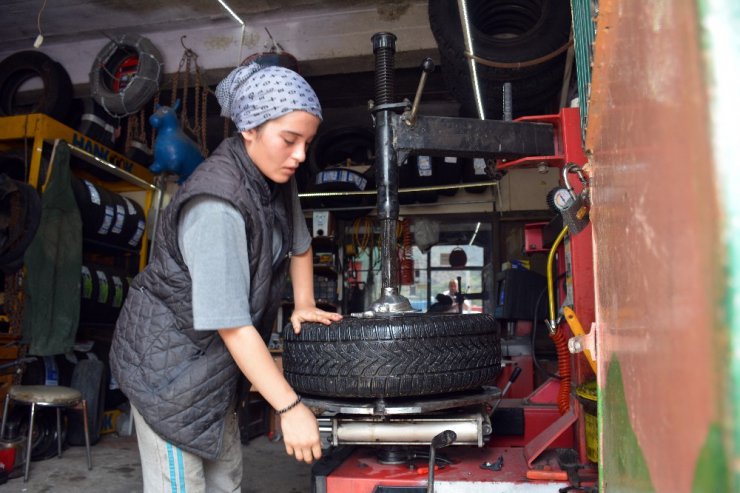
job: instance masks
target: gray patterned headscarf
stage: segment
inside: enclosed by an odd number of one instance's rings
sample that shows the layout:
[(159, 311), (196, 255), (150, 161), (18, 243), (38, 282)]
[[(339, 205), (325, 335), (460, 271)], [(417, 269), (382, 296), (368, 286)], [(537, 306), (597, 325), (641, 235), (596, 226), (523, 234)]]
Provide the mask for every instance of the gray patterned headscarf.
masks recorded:
[(274, 119), (296, 110), (306, 111), (322, 119), (320, 103), (314, 91), (302, 76), (287, 68), (275, 66), (262, 66), (256, 63), (238, 67), (217, 85), (216, 96), (221, 106), (221, 116), (231, 118), (239, 131), (252, 129), (269, 120)]

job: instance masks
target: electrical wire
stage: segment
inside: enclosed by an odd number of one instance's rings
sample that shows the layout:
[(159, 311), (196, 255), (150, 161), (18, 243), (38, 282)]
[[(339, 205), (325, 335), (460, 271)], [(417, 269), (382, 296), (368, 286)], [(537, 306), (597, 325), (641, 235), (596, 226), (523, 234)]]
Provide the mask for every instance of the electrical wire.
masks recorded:
[[(365, 251), (366, 251), (374, 247), (374, 232), (373, 221), (367, 216), (356, 218), (353, 224), (352, 231), (352, 241), (356, 249), (356, 255), (358, 256)], [(362, 230), (362, 234), (360, 234), (360, 230)]]
[(473, 60), (483, 65), (494, 68), (513, 69), (520, 69), (541, 64), (554, 58), (561, 54), (573, 45), (573, 41), (570, 40), (555, 50), (543, 56), (531, 60), (520, 62), (496, 62), (467, 52), (463, 53), (465, 57)]
[(39, 11), (37, 18), (37, 26), (39, 35), (43, 34), (42, 33), (41, 26), (41, 17), (47, 3), (47, 0), (44, 0), (44, 1)]

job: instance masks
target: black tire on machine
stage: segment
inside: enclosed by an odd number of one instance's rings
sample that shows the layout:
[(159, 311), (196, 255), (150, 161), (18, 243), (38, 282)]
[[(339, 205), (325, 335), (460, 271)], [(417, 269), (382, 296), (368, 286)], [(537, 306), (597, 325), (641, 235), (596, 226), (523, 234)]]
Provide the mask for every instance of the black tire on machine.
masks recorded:
[(498, 328), (492, 315), (430, 314), (412, 314), (400, 316), (363, 318), (345, 318), (328, 326), (316, 323), (303, 324), (301, 334), (286, 331), (283, 363), (286, 378), (298, 393), (328, 397), (353, 398), (385, 398), (422, 396), (470, 390), (492, 382), (500, 372), (501, 350)]

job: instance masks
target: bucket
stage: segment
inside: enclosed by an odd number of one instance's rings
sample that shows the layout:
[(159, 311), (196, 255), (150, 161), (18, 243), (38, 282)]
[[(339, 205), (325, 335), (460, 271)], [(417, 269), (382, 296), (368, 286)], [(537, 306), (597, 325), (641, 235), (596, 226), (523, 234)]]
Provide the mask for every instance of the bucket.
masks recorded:
[(584, 409), (586, 452), (588, 459), (594, 462), (598, 462), (599, 452), (597, 414), (597, 384), (595, 380), (581, 385), (576, 390), (576, 394)]
[[(23, 471), (25, 466), (26, 437), (19, 437), (17, 436), (12, 439), (4, 439), (0, 440), (0, 463), (6, 472), (13, 475), (10, 477), (18, 477), (18, 471)], [(15, 470), (17, 474), (12, 474)]]

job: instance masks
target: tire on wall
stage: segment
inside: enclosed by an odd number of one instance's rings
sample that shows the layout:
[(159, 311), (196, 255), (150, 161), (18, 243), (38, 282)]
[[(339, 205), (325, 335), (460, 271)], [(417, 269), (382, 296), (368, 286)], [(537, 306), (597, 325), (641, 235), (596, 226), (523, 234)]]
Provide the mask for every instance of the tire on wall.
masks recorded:
[(393, 317), (357, 318), (346, 318), (329, 326), (316, 323), (303, 323), (300, 335), (286, 330), (283, 363), (286, 378), (298, 393), (328, 397), (355, 398), (384, 398), (420, 396), (462, 391), (479, 387), (494, 380), (500, 371), (501, 352), (499, 332), (493, 317), (485, 314), (470, 315), (452, 314), (413, 314)]
[[(43, 113), (61, 121), (65, 121), (68, 115), (73, 95), (72, 84), (68, 74), (62, 65), (52, 59), (44, 53), (33, 50), (28, 50), (12, 54), (0, 62), (0, 116), (8, 116), (35, 113)], [(43, 86), (39, 97), (28, 103), (20, 103), (17, 98), (20, 89), (27, 82), (39, 78)]]
[(91, 95), (111, 116), (121, 117), (135, 113), (141, 109), (158, 91), (163, 69), (162, 55), (149, 39), (137, 34), (124, 34), (110, 41), (100, 52), (94, 61), (90, 73)]

